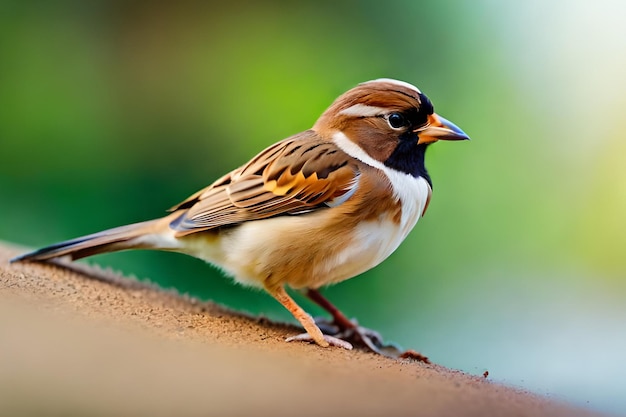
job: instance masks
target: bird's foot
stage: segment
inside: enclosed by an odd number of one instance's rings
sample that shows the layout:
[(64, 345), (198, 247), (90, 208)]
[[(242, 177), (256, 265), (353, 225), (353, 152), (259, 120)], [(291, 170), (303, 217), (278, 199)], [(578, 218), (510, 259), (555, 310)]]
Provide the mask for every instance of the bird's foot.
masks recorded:
[[(352, 350), (353, 348), (352, 344), (340, 338), (324, 334), (323, 337), (326, 342), (331, 346), (334, 346), (346, 349), (347, 350)], [(297, 341), (302, 341), (314, 343), (316, 342), (312, 336), (307, 333), (303, 333), (298, 335), (289, 337), (285, 340), (286, 342)]]
[[(348, 342), (356, 346), (360, 346), (371, 352), (392, 358), (412, 358), (413, 356), (406, 353), (414, 351), (405, 351), (393, 343), (386, 343), (380, 333), (374, 330), (359, 325), (356, 319), (349, 320), (349, 324), (344, 322), (340, 323), (319, 316), (315, 321), (324, 334), (328, 334), (337, 339)], [(424, 362), (428, 362), (428, 359), (424, 356)]]
[(320, 332), (361, 347), (374, 353), (387, 357), (398, 359), (409, 359), (426, 363), (430, 363), (427, 357), (415, 351), (411, 350), (405, 351), (395, 344), (385, 343), (381, 335), (375, 331), (358, 325), (358, 322), (354, 319), (349, 319), (316, 289), (309, 288), (306, 293), (307, 297), (331, 314), (332, 320), (321, 318), (315, 319), (315, 326)]

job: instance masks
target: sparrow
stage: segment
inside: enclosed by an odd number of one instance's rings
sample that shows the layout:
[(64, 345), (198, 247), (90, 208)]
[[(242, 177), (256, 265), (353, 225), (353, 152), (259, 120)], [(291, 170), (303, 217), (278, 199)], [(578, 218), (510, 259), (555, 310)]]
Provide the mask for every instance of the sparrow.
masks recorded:
[(398, 247), (426, 211), (432, 194), (432, 182), (424, 163), (426, 148), (439, 140), (468, 140), (468, 136), (456, 125), (434, 112), (433, 104), (418, 88), (406, 82), (384, 78), (359, 84), (338, 97), (310, 128), (268, 147), (242, 166), (230, 172), (169, 210), (169, 214), (158, 219), (122, 226), (51, 245), (15, 258), (10, 262), (45, 261), (67, 257), (74, 260), (102, 253), (133, 249), (150, 249), (179, 252), (199, 258), (220, 268), (239, 283), (263, 289), (285, 307), (307, 332), (286, 340), (309, 340), (322, 347), (334, 345), (350, 349), (352, 345), (336, 335), (324, 334), (313, 318), (294, 301), (284, 287), (302, 290), (313, 300), (331, 313), (334, 325), (344, 333), (349, 330), (374, 351), (380, 353), (380, 337), (357, 326), (320, 294), (319, 288), (352, 278), (380, 264)]

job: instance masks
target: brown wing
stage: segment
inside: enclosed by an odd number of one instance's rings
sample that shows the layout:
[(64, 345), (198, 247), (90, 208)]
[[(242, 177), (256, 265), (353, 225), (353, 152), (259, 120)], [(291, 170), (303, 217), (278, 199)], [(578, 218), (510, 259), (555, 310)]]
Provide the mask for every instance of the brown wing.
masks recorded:
[(180, 217), (171, 224), (172, 228), (182, 235), (218, 227), (232, 225), (247, 221), (288, 214), (297, 214), (338, 205), (352, 195), (358, 186), (359, 171), (352, 158), (339, 149), (334, 143), (322, 140), (315, 132), (309, 130), (282, 141), (266, 149), (242, 167), (228, 174), (175, 207), (170, 211), (183, 211)]

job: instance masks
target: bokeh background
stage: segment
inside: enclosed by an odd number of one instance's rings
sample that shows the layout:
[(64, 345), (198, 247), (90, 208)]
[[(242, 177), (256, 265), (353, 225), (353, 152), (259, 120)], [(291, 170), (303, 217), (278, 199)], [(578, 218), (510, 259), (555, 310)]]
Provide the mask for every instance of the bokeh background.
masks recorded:
[[(390, 76), (416, 84), (433, 100), (437, 111), (463, 128), (474, 140), (462, 143), (439, 143), (428, 150), (427, 162), (435, 187), (429, 213), (390, 259), (367, 274), (327, 290), (326, 294), (348, 313), (403, 346), (419, 350), (438, 363), (475, 374), (488, 370), (492, 379), (603, 411), (626, 413), (623, 376), (626, 372), (626, 131), (626, 3), (617, 0), (500, 2), (495, 0), (258, 2), (31, 1), (3, 0), (0, 11), (0, 238), (25, 245), (40, 246), (110, 227), (160, 216), (165, 210), (278, 140), (309, 127), (336, 96), (361, 81)], [(291, 322), (291, 316), (268, 295), (237, 286), (200, 261), (176, 254), (136, 252), (101, 256), (91, 261), (236, 309)], [(322, 312), (301, 297), (297, 299), (315, 315)]]

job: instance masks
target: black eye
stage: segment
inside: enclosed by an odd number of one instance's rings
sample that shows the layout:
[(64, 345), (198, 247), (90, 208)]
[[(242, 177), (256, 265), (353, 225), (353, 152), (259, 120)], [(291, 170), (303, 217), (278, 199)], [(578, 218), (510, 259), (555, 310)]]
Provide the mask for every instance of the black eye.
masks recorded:
[(404, 127), (407, 125), (407, 121), (405, 117), (400, 113), (395, 112), (390, 114), (389, 113), (388, 120), (387, 118), (389, 124), (392, 128), (397, 129)]

